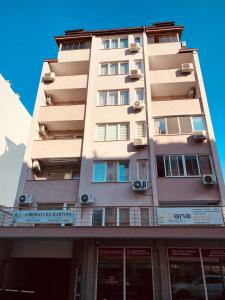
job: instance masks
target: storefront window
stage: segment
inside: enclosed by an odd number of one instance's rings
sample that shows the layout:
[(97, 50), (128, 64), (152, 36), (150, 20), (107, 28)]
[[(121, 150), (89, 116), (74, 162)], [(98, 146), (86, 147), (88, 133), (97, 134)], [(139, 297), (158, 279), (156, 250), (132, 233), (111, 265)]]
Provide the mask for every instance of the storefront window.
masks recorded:
[(151, 249), (147, 248), (100, 248), (98, 254), (98, 272), (97, 295), (97, 300), (153, 300), (152, 274), (151, 259)]

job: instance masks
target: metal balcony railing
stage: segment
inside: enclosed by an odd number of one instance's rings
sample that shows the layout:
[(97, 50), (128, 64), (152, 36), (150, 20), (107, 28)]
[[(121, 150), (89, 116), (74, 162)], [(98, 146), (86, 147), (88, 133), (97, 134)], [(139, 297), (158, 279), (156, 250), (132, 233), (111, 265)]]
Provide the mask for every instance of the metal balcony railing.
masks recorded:
[(38, 227), (65, 227), (69, 226), (80, 227), (144, 227), (167, 226), (225, 226), (225, 207), (219, 206), (174, 206), (142, 207), (138, 206), (124, 207), (116, 207), (112, 206), (102, 207), (88, 205), (77, 207), (69, 205), (62, 207), (62, 205), (58, 206), (42, 206), (40, 207), (31, 207), (27, 206), (6, 208), (6, 207), (0, 209), (0, 227), (5, 226), (3, 227), (21, 226), (25, 227), (29, 226)]

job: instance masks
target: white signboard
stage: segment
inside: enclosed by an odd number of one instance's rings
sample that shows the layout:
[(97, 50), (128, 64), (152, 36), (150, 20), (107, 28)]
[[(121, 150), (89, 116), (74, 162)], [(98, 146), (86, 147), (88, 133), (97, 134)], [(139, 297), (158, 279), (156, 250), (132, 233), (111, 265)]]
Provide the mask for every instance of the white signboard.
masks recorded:
[(16, 223), (29, 223), (48, 224), (53, 224), (70, 223), (74, 223), (75, 219), (75, 215), (74, 211), (66, 210), (18, 210), (13, 212), (13, 222)]
[(157, 208), (157, 221), (159, 225), (223, 225), (224, 223), (222, 213), (220, 207), (183, 207), (177, 208), (164, 207), (160, 208)]

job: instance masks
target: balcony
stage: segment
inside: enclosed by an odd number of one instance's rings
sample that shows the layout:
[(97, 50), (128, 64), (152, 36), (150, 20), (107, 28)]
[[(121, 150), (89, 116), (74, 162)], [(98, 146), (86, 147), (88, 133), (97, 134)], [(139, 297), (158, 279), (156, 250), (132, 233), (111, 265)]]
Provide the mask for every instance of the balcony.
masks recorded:
[(84, 120), (85, 108), (85, 104), (82, 104), (78, 105), (63, 105), (47, 106), (43, 106), (40, 108), (39, 119), (38, 118), (39, 123), (47, 125), (47, 127), (51, 130), (56, 130), (61, 127), (62, 123), (66, 123), (65, 130), (69, 130), (82, 129), (84, 128)]
[(48, 84), (44, 84), (44, 90), (47, 92), (49, 92), (53, 90), (73, 89), (86, 89), (87, 87), (87, 75), (85, 74), (81, 75), (65, 76), (56, 76), (54, 82)]
[(31, 155), (32, 159), (43, 159), (50, 158), (48, 159), (67, 158), (80, 158), (81, 155), (82, 139), (70, 139), (66, 140), (62, 139), (63, 140), (38, 140), (34, 141), (33, 146), (32, 153)]
[(26, 181), (24, 188), (24, 194), (31, 194), (35, 202), (40, 203), (74, 203), (77, 198), (79, 186), (79, 180), (75, 180), (71, 179), (72, 180), (30, 180)]
[(181, 48), (181, 46), (180, 42), (173, 42), (169, 43), (158, 43), (148, 44), (147, 48), (149, 56), (156, 55), (161, 55), (174, 54), (178, 53)]
[(72, 50), (64, 51), (62, 50), (58, 52), (58, 61), (61, 62), (72, 62), (76, 61), (80, 62), (85, 61), (89, 61), (90, 55), (90, 49), (74, 49), (76, 50)]

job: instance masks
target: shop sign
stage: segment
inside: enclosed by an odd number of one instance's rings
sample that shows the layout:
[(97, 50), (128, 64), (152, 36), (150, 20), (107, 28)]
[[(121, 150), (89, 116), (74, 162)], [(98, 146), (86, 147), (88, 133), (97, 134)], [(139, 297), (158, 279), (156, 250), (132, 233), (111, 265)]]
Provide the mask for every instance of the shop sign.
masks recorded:
[(169, 258), (199, 258), (199, 249), (197, 248), (169, 248), (168, 250), (168, 254)]
[(225, 249), (221, 249), (217, 248), (219, 249), (202, 249), (202, 257), (205, 258), (214, 258), (225, 259)]
[(149, 256), (151, 255), (151, 249), (149, 248), (127, 248), (126, 251), (126, 256), (138, 257)]
[(28, 223), (47, 224), (55, 224), (70, 223), (74, 223), (75, 221), (75, 215), (74, 211), (66, 210), (17, 210), (19, 211), (14, 211), (13, 216), (13, 222), (16, 223)]
[(162, 207), (164, 208), (157, 208), (157, 219), (158, 225), (223, 225), (224, 223), (222, 213), (220, 207), (187, 207), (173, 208), (167, 207), (169, 208)]
[(100, 248), (99, 251), (99, 255), (102, 256), (112, 257), (123, 256), (123, 248)]

